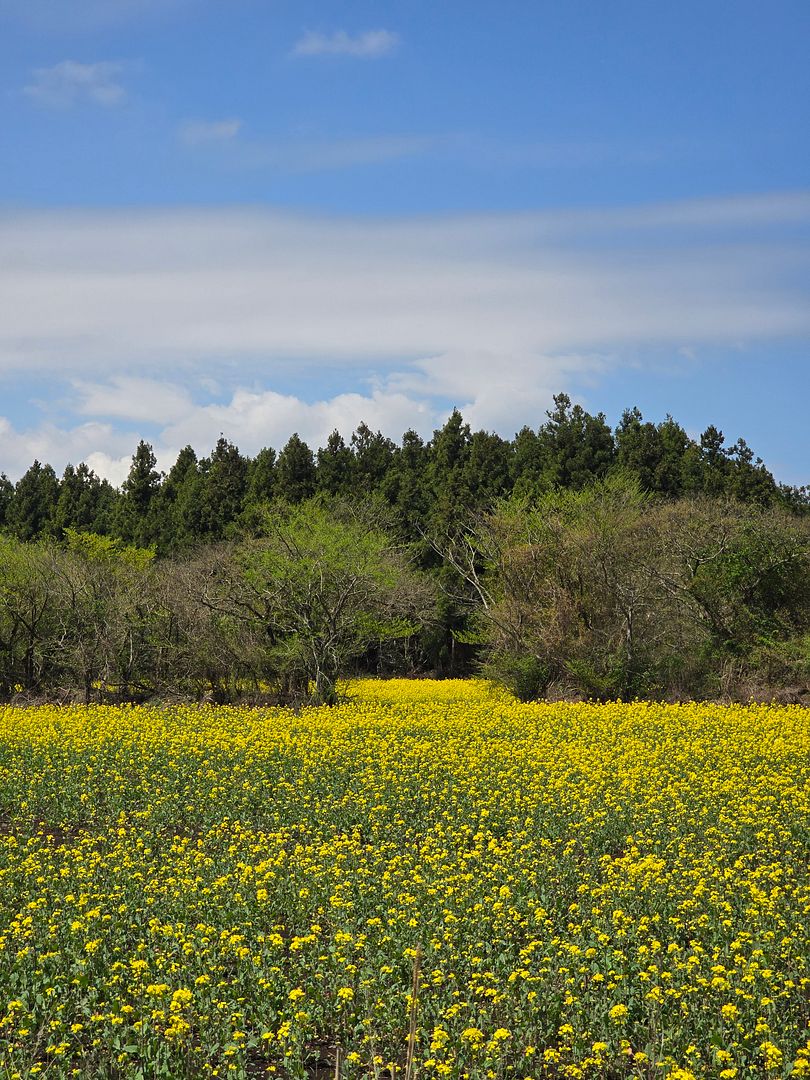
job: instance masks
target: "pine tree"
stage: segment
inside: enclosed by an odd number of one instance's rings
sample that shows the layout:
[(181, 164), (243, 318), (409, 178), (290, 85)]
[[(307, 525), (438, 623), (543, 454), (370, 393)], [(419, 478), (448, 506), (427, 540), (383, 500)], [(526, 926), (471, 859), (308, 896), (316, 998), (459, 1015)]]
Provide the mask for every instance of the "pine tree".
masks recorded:
[(319, 491), (331, 496), (350, 492), (354, 485), (354, 458), (352, 452), (346, 445), (342, 436), (336, 429), (329, 436), (325, 447), (318, 450), (317, 457), (317, 486)]
[(354, 480), (357, 490), (367, 493), (379, 490), (392, 463), (395, 444), (379, 431), (375, 433), (362, 421), (351, 437), (351, 445), (354, 458)]
[(489, 506), (511, 488), (510, 466), (511, 448), (509, 443), (497, 434), (479, 430), (472, 434), (469, 444), (467, 459), (463, 468), (463, 484), (472, 506), (479, 507)]
[(407, 541), (419, 543), (422, 539), (421, 532), (427, 517), (429, 500), (426, 482), (427, 449), (422, 439), (412, 428), (403, 434), (401, 447), (395, 450), (390, 467), (383, 482), (382, 493), (394, 510), (399, 532)]
[(141, 547), (147, 547), (157, 540), (159, 529), (151, 514), (153, 503), (160, 490), (162, 478), (156, 467), (156, 460), (152, 446), (141, 439), (132, 458), (132, 464), (127, 478), (122, 485), (122, 498), (119, 506), (118, 525), (119, 535), (129, 543), (133, 543)]
[(510, 466), (512, 489), (517, 497), (535, 501), (543, 491), (546, 483), (546, 464), (543, 452), (543, 446), (537, 432), (525, 425), (516, 435), (511, 445)]
[(203, 463), (201, 469), (202, 483), (199, 490), (200, 508), (199, 530), (201, 539), (217, 540), (223, 538), (229, 528), (237, 519), (243, 509), (247, 480), (247, 462), (236, 447), (221, 435), (210, 458)]
[(0, 531), (6, 527), (8, 515), (14, 495), (14, 486), (3, 471), (0, 475)]
[(246, 505), (254, 506), (270, 502), (275, 495), (277, 454), (273, 448), (264, 448), (248, 463), (247, 482), (247, 487), (245, 499)]
[(434, 525), (441, 529), (452, 523), (458, 524), (459, 511), (467, 505), (469, 493), (465, 481), (464, 471), (469, 455), (470, 429), (458, 409), (453, 409), (444, 426), (435, 431), (429, 447), (429, 458), (427, 477), (434, 501), (432, 518)]
[(198, 521), (196, 517), (199, 499), (199, 481), (197, 456), (191, 445), (181, 449), (175, 462), (169, 471), (154, 501), (152, 510), (158, 549), (162, 553), (173, 552), (193, 545), (197, 538)]
[(290, 503), (299, 503), (311, 497), (315, 492), (317, 479), (314, 455), (308, 446), (295, 432), (291, 437), (279, 455), (276, 471), (277, 481), (277, 494), (279, 498)]
[(76, 467), (68, 464), (65, 469), (59, 486), (59, 493), (54, 517), (55, 533), (61, 537), (67, 528), (104, 535), (109, 531), (115, 500), (114, 490), (108, 482), (102, 480), (83, 462)]
[(725, 441), (723, 432), (713, 425), (709, 425), (700, 437), (701, 486), (704, 493), (714, 497), (724, 494), (728, 489), (731, 469), (724, 445)]
[(596, 480), (604, 477), (614, 461), (615, 450), (612, 432), (602, 412), (593, 417), (578, 404), (573, 405), (567, 393), (554, 396), (554, 409), (547, 413), (548, 421), (541, 427), (539, 435), (546, 461), (546, 478), (548, 486), (580, 490)]
[(13, 499), (7, 513), (7, 521), (11, 530), (20, 540), (27, 541), (38, 539), (51, 534), (58, 495), (58, 481), (52, 466), (35, 461), (15, 486)]

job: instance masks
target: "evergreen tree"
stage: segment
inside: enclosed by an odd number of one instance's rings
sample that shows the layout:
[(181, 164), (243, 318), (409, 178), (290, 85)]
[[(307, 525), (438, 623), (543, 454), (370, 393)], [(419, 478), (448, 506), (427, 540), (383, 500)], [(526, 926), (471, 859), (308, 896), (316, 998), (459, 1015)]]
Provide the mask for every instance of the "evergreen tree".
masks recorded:
[(545, 463), (547, 486), (580, 490), (596, 480), (604, 477), (613, 463), (615, 450), (612, 432), (602, 412), (594, 417), (585, 411), (579, 404), (573, 405), (567, 393), (554, 396), (554, 409), (547, 413), (548, 419), (539, 432)]
[(489, 506), (508, 491), (511, 486), (510, 465), (511, 445), (498, 435), (481, 430), (472, 434), (469, 444), (467, 457), (463, 469), (463, 486), (473, 506), (481, 507)]
[(15, 486), (13, 499), (7, 513), (7, 521), (11, 530), (18, 539), (28, 541), (51, 535), (58, 496), (58, 481), (52, 466), (35, 461)]
[(114, 513), (115, 491), (106, 480), (102, 480), (83, 462), (76, 467), (67, 464), (59, 486), (59, 493), (54, 516), (55, 535), (63, 536), (66, 528), (103, 535), (110, 530)]
[(272, 448), (263, 448), (254, 459), (249, 459), (247, 463), (247, 478), (243, 509), (238, 522), (240, 530), (249, 535), (258, 535), (262, 533), (267, 514), (267, 507), (275, 497), (277, 480), (276, 473), (276, 451)]
[(422, 540), (420, 530), (427, 518), (429, 500), (426, 482), (427, 448), (418, 433), (410, 429), (403, 434), (401, 447), (395, 450), (390, 468), (387, 473), (382, 486), (383, 495), (393, 508), (399, 532), (407, 541), (418, 542)]
[(395, 447), (394, 443), (378, 431), (375, 433), (362, 421), (351, 437), (351, 444), (354, 457), (354, 482), (358, 491), (369, 493), (380, 489), (391, 466)]
[(635, 476), (642, 490), (668, 496), (677, 496), (681, 494), (684, 486), (683, 468), (685, 455), (689, 446), (689, 440), (684, 429), (669, 416), (659, 425), (644, 421), (641, 412), (636, 408), (625, 411), (615, 433), (616, 453), (616, 463), (622, 470)]
[(354, 458), (351, 450), (347, 447), (343, 438), (336, 429), (329, 436), (325, 447), (318, 450), (317, 457), (317, 486), (319, 491), (331, 496), (350, 492), (354, 484)]
[(276, 491), (279, 498), (290, 503), (299, 503), (309, 498), (315, 493), (317, 476), (314, 456), (308, 445), (299, 437), (298, 433), (294, 433), (279, 455), (276, 470)]
[(199, 487), (199, 536), (211, 540), (221, 539), (240, 514), (243, 508), (247, 481), (247, 462), (236, 447), (221, 435), (210, 458), (201, 463), (202, 482)]
[(777, 488), (773, 477), (759, 457), (755, 458), (754, 453), (743, 438), (739, 438), (735, 444), (726, 452), (732, 466), (728, 480), (728, 493), (741, 502), (768, 505), (774, 501)]
[(0, 475), (0, 531), (6, 527), (8, 515), (14, 495), (14, 486), (3, 471)]
[(147, 547), (156, 541), (159, 532), (158, 523), (154, 521), (151, 511), (161, 486), (161, 476), (156, 467), (156, 460), (152, 446), (141, 439), (132, 458), (132, 462), (128, 476), (122, 486), (122, 498), (119, 505), (118, 524), (119, 535), (129, 543), (133, 543), (140, 547)]
[(661, 453), (655, 476), (655, 490), (667, 496), (676, 497), (683, 493), (687, 468), (686, 457), (694, 443), (689, 438), (684, 428), (668, 415), (658, 427), (658, 432), (661, 449)]
[(517, 498), (527, 498), (531, 501), (536, 501), (546, 486), (546, 465), (542, 443), (537, 432), (525, 425), (516, 435), (511, 445), (510, 465), (512, 489)]
[(254, 506), (269, 503), (273, 498), (275, 493), (276, 477), (276, 451), (272, 448), (262, 448), (254, 459), (248, 462), (246, 495), (245, 500), (247, 505)]
[(199, 488), (199, 479), (197, 455), (191, 446), (187, 445), (180, 451), (174, 464), (169, 471), (154, 501), (153, 512), (158, 550), (162, 553), (176, 551), (193, 545), (197, 539)]
[(615, 433), (616, 465), (637, 477), (641, 490), (651, 492), (656, 491), (658, 471), (661, 464), (663, 451), (659, 430), (653, 423), (644, 421), (639, 409), (635, 407), (624, 412)]
[(713, 425), (709, 425), (700, 437), (701, 489), (703, 493), (716, 497), (728, 492), (730, 473), (730, 464), (724, 448), (725, 439), (723, 432)]
[(432, 516), (434, 525), (441, 529), (458, 522), (459, 511), (469, 504), (469, 492), (466, 485), (465, 468), (469, 455), (470, 429), (458, 409), (453, 409), (444, 426), (434, 432), (429, 448), (427, 479), (433, 498)]

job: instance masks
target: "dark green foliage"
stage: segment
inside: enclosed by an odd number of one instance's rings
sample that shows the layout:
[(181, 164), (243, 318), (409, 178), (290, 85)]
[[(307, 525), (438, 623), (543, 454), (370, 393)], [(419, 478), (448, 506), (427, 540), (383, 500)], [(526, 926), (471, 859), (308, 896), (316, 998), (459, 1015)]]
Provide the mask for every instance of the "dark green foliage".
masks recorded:
[(645, 420), (637, 408), (626, 410), (613, 433), (602, 414), (592, 415), (561, 393), (537, 430), (524, 426), (511, 441), (483, 430), (473, 432), (456, 408), (426, 444), (414, 430), (405, 433), (399, 446), (361, 422), (348, 442), (335, 430), (316, 455), (296, 433), (279, 454), (267, 447), (251, 459), (222, 436), (210, 457), (199, 460), (191, 446), (183, 448), (165, 478), (158, 470), (152, 446), (142, 440), (136, 449), (128, 476), (119, 493), (83, 464), (67, 467), (60, 483), (49, 466), (36, 462), (15, 487), (0, 473), (0, 526), (19, 538), (60, 537), (68, 527), (122, 538), (128, 543), (153, 546), (163, 555), (260, 528), (264, 508), (275, 500), (295, 505), (319, 493), (328, 497), (382, 499), (391, 509), (398, 536), (418, 547), (424, 565), (436, 564), (425, 533), (451, 530), (508, 494), (534, 502), (553, 489), (581, 490), (617, 469), (636, 480), (643, 491), (669, 498), (704, 495), (764, 506), (779, 505), (798, 515), (810, 513), (809, 490), (779, 484), (742, 437), (728, 446), (722, 432), (710, 424), (697, 442), (671, 417), (657, 424)]
[(548, 413), (548, 421), (541, 429), (539, 434), (546, 486), (580, 489), (605, 475), (614, 462), (615, 450), (612, 433), (603, 414), (592, 417), (579, 404), (573, 405), (567, 394), (559, 394), (554, 397), (555, 408)]
[(268, 503), (274, 498), (276, 481), (276, 454), (273, 448), (263, 448), (254, 459), (248, 461), (246, 503), (251, 505)]
[(0, 529), (3, 529), (7, 524), (9, 511), (14, 495), (14, 486), (8, 478), (5, 473), (0, 473)]
[(626, 472), (635, 476), (643, 490), (668, 496), (680, 496), (684, 490), (683, 461), (689, 442), (686, 431), (670, 417), (658, 425), (644, 421), (639, 409), (626, 410), (616, 431), (616, 464)]
[(275, 499), (277, 480), (277, 456), (274, 448), (263, 448), (254, 459), (247, 459), (247, 480), (243, 508), (239, 521), (239, 529), (247, 535), (254, 535), (261, 530), (267, 506)]
[(543, 449), (538, 434), (526, 425), (516, 435), (511, 448), (511, 480), (513, 493), (517, 497), (531, 500), (539, 496), (544, 488), (544, 466)]
[(153, 506), (154, 541), (160, 554), (166, 554), (192, 546), (197, 540), (197, 504), (199, 475), (197, 455), (191, 446), (186, 446), (179, 453), (175, 463), (166, 476)]
[(196, 534), (202, 542), (222, 539), (234, 524), (242, 511), (246, 492), (248, 468), (247, 460), (239, 453), (238, 448), (221, 436), (210, 458), (201, 460), (199, 467), (199, 479), (196, 487), (197, 511), (197, 523)]
[(439, 530), (450, 528), (464, 516), (471, 502), (468, 484), (467, 466), (471, 436), (469, 425), (464, 422), (460, 412), (454, 409), (443, 427), (435, 431), (429, 447), (426, 472), (426, 481), (430, 496), (428, 526)]
[(152, 542), (159, 530), (154, 519), (153, 508), (160, 490), (162, 478), (156, 467), (157, 462), (151, 445), (141, 440), (133, 456), (129, 474), (122, 486), (122, 497), (119, 502), (116, 524), (116, 533), (127, 542), (145, 546)]
[(330, 496), (347, 494), (351, 491), (353, 483), (354, 463), (352, 452), (347, 446), (341, 434), (335, 429), (328, 438), (326, 446), (317, 451), (317, 487), (319, 491)]
[(357, 491), (370, 492), (379, 489), (384, 482), (393, 461), (395, 444), (379, 432), (373, 433), (367, 424), (361, 423), (351, 437), (351, 446), (354, 460), (353, 465), (353, 479)]
[(13, 534), (19, 539), (25, 541), (51, 535), (54, 525), (54, 518), (59, 486), (55, 473), (50, 465), (42, 465), (39, 461), (35, 461), (15, 486), (14, 496), (7, 510), (7, 524)]
[(280, 453), (276, 466), (276, 495), (280, 500), (293, 504), (301, 503), (316, 493), (317, 477), (314, 454), (298, 434), (294, 433)]
[(426, 468), (429, 452), (420, 436), (412, 429), (403, 434), (401, 447), (395, 449), (390, 467), (382, 485), (382, 492), (388, 503), (393, 507), (400, 535), (411, 543), (422, 543), (421, 529), (427, 520), (430, 502), (426, 476)]
[(510, 444), (497, 434), (478, 430), (470, 437), (462, 477), (462, 486), (470, 503), (475, 506), (491, 505), (510, 490)]
[(112, 530), (115, 517), (116, 503), (116, 493), (108, 481), (102, 480), (83, 462), (76, 467), (67, 466), (61, 480), (53, 519), (55, 534), (61, 538), (68, 529), (91, 532), (104, 535)]
[(703, 433), (700, 438), (701, 464), (701, 491), (710, 496), (720, 496), (724, 491), (728, 482), (730, 471), (729, 461), (724, 446), (724, 434), (711, 424)]

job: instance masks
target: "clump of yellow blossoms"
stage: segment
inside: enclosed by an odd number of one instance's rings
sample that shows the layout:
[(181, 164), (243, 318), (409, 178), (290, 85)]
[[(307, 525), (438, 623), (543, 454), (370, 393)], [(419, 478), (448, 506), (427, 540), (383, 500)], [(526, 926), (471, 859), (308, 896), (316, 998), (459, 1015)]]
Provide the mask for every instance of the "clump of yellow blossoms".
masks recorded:
[(345, 687), (348, 702), (333, 709), (149, 708), (0, 708), (0, 1077), (73, 1078), (302, 1076), (324, 1058), (346, 1078), (402, 1076), (410, 1052), (415, 1076), (475, 1080), (652, 1077), (675, 1080), (810, 1076), (807, 1004), (810, 992), (810, 720), (800, 707), (627, 704), (520, 704), (482, 682), (361, 681)]

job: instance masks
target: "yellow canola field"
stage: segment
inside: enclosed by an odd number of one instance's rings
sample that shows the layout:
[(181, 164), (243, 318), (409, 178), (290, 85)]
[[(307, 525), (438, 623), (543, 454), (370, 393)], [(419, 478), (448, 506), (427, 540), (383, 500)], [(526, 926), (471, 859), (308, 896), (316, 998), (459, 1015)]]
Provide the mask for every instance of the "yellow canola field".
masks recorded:
[(519, 704), (479, 682), (364, 682), (353, 684), (345, 706), (301, 711), (213, 707), (0, 709), (0, 1078), (313, 1077), (316, 1064), (345, 1077), (405, 1077), (413, 968), (419, 967), (411, 1077), (720, 1078), (810, 1076), (810, 722), (799, 707), (627, 704)]

